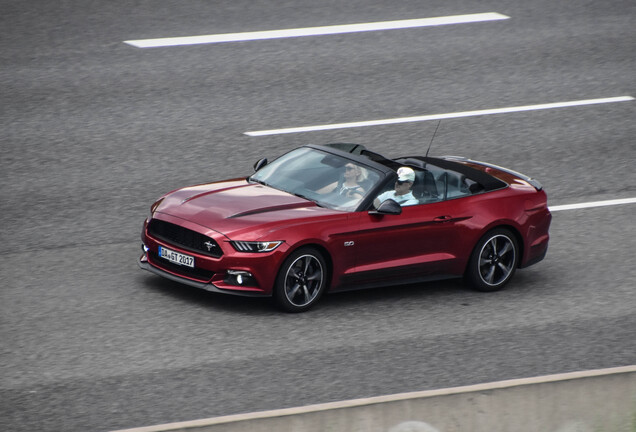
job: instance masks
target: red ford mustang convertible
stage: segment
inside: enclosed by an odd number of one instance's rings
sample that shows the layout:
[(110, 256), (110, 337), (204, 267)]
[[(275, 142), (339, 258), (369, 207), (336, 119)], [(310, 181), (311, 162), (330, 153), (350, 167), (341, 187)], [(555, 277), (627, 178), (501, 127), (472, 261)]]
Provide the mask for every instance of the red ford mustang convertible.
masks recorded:
[(255, 174), (246, 177), (183, 188), (163, 196), (153, 204), (142, 231), (143, 254), (138, 262), (141, 268), (170, 279), (210, 291), (250, 296), (272, 296), (282, 309), (292, 312), (305, 311), (314, 305), (324, 292), (410, 283), (461, 276), (478, 291), (493, 291), (502, 288), (512, 277), (516, 269), (526, 267), (543, 259), (547, 250), (551, 218), (546, 195), (539, 182), (522, 174), (490, 164), (457, 157), (425, 157), (417, 156), (389, 159), (355, 144), (331, 144), (325, 146), (309, 145), (292, 150), (270, 163), (263, 159), (255, 164)]

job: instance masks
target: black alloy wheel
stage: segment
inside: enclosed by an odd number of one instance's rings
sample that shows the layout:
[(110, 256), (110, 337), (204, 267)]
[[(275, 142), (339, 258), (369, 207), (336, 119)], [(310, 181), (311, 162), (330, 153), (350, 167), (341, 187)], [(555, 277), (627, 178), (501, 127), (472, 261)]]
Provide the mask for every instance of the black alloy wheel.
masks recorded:
[(516, 269), (518, 261), (518, 246), (516, 238), (509, 230), (503, 228), (499, 228), (489, 232), (484, 236), (480, 240), (475, 247), (471, 256), (466, 274), (468, 281), (476, 290), (483, 291), (496, 291), (504, 287), (507, 282), (512, 278)]
[(322, 254), (312, 247), (306, 247), (298, 250), (291, 254), (284, 262), (278, 274), (274, 291), (274, 297), (279, 307), (288, 312), (301, 312), (309, 309), (319, 300), (327, 285), (327, 266)]

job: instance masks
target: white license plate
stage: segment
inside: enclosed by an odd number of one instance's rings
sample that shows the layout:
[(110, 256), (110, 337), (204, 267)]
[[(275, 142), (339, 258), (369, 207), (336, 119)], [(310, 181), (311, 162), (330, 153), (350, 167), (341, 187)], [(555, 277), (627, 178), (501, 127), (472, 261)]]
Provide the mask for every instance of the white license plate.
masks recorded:
[(177, 252), (166, 248), (161, 246), (158, 247), (159, 256), (173, 263), (180, 265), (189, 267), (194, 269), (194, 257)]

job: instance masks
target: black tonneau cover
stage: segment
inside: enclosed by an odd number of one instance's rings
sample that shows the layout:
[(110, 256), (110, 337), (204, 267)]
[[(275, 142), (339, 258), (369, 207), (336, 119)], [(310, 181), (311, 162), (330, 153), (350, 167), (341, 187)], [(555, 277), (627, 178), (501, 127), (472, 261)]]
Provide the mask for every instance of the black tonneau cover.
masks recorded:
[(461, 163), (446, 159), (432, 157), (410, 156), (412, 157), (399, 158), (395, 160), (405, 165), (414, 166), (420, 168), (424, 168), (429, 163), (440, 168), (455, 171), (478, 183), (483, 186), (485, 191), (489, 191), (503, 188), (509, 185), (505, 182), (490, 175), (484, 172)]

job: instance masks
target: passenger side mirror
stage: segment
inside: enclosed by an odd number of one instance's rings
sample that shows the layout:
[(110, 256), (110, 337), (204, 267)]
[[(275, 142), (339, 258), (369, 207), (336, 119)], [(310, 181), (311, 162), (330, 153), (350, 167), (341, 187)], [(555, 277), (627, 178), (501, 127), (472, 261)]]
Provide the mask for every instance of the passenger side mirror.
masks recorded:
[(368, 211), (370, 215), (399, 215), (402, 211), (402, 207), (397, 202), (392, 199), (387, 199), (379, 205), (377, 209)]
[(262, 168), (266, 165), (268, 164), (268, 162), (267, 158), (265, 158), (258, 160), (254, 165), (254, 170), (255, 172)]

